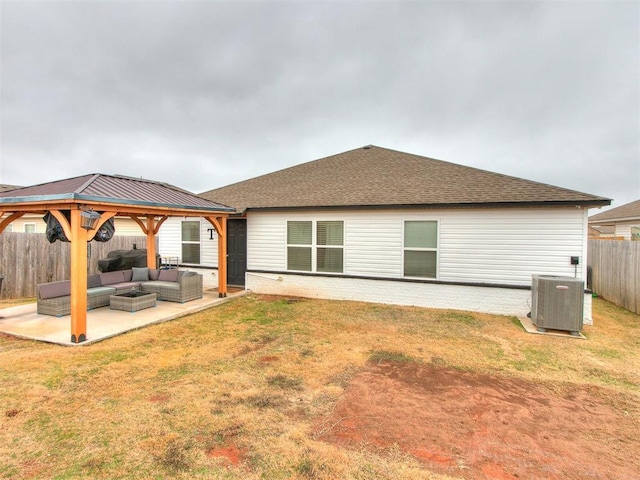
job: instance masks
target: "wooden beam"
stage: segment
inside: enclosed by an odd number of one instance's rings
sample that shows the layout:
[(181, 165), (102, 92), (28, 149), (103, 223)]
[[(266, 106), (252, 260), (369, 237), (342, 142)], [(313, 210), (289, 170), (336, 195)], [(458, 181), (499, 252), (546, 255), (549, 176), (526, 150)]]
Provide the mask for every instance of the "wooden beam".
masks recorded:
[(218, 285), (219, 297), (226, 297), (228, 292), (227, 281), (227, 216), (209, 217), (204, 217), (215, 227), (218, 237)]
[(77, 209), (70, 210), (71, 217), (70, 234), (69, 238), (71, 243), (71, 278), (70, 282), (71, 292), (71, 343), (80, 343), (86, 341), (87, 337), (86, 333), (87, 307), (87, 244), (88, 232), (81, 227), (81, 210)]
[(0, 221), (0, 233), (2, 233), (6, 227), (14, 221), (22, 217), (25, 213), (23, 212), (14, 212), (7, 217), (1, 220)]
[(137, 223), (140, 227), (142, 231), (146, 236), (147, 234), (147, 228), (145, 224), (140, 219), (137, 215), (132, 214), (128, 216)]
[(157, 268), (156, 254), (155, 241), (155, 218), (149, 214), (146, 219), (146, 239), (147, 261), (147, 267), (153, 269)]
[[(67, 239), (71, 242), (72, 234), (72, 230), (70, 225), (66, 218), (61, 211), (57, 210), (50, 210), (50, 212), (59, 222), (62, 228)], [(77, 210), (78, 219), (80, 222), (80, 210)], [(81, 228), (79, 223), (77, 228)]]
[(167, 216), (163, 216), (156, 224), (155, 228), (154, 229), (154, 234), (158, 235), (159, 230), (162, 225), (169, 217)]

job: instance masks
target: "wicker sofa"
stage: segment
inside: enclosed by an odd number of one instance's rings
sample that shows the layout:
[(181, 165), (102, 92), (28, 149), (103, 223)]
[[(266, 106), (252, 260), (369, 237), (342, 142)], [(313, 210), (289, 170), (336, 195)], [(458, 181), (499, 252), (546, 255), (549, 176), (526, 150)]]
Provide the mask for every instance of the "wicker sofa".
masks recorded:
[[(111, 295), (128, 292), (132, 289), (138, 289), (144, 292), (156, 293), (157, 300), (183, 303), (203, 297), (202, 275), (195, 272), (178, 270), (161, 270), (133, 267), (133, 269), (102, 273), (97, 275), (90, 275), (87, 280), (87, 310), (109, 305)], [(47, 283), (37, 285), (37, 313), (59, 317), (70, 314), (70, 281), (63, 281)]]

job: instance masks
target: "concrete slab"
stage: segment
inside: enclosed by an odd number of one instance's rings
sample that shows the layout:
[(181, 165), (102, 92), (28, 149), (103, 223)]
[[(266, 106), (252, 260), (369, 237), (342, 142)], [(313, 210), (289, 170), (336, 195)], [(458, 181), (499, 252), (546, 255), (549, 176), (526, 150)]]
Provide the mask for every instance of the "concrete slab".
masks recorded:
[(533, 323), (531, 319), (527, 317), (518, 317), (519, 320), (523, 327), (528, 333), (542, 335), (562, 337), (566, 338), (579, 339), (586, 339), (586, 337), (580, 332), (578, 336), (571, 335), (569, 331), (553, 330), (549, 329), (545, 332), (539, 332), (536, 327)]
[(225, 298), (218, 298), (217, 291), (209, 290), (204, 292), (203, 298), (182, 304), (174, 302), (158, 301), (156, 307), (144, 309), (133, 313), (117, 310), (111, 310), (109, 306), (87, 311), (87, 340), (79, 344), (71, 343), (71, 320), (70, 315), (59, 317), (37, 314), (35, 303), (26, 304), (0, 309), (0, 333), (28, 339), (68, 346), (86, 346), (116, 336), (129, 331), (168, 321), (222, 304), (231, 300), (247, 294), (247, 290), (242, 290), (231, 293)]

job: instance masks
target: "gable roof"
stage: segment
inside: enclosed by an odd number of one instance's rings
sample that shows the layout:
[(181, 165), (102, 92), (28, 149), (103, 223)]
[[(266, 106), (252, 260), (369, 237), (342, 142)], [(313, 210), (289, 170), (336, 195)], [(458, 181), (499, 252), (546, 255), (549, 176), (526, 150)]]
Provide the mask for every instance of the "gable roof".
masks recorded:
[(374, 146), (367, 146), (299, 165), (202, 193), (202, 197), (234, 206), (239, 211), (262, 209), (296, 209), (354, 207), (382, 208), (419, 207), (553, 205), (601, 206), (610, 204), (610, 199), (425, 157)]
[(27, 187), (20, 187), (0, 193), (0, 205), (5, 204), (32, 202), (79, 201), (100, 202), (111, 204), (125, 204), (152, 207), (177, 208), (191, 210), (207, 210), (234, 211), (233, 208), (205, 199), (180, 188), (164, 183), (148, 180), (117, 175), (89, 174), (81, 176)]
[(19, 188), (18, 186), (4, 184), (0, 184), (0, 192), (3, 192)]
[(599, 222), (610, 222), (640, 220), (640, 200), (637, 200), (589, 217), (589, 224), (596, 224)]

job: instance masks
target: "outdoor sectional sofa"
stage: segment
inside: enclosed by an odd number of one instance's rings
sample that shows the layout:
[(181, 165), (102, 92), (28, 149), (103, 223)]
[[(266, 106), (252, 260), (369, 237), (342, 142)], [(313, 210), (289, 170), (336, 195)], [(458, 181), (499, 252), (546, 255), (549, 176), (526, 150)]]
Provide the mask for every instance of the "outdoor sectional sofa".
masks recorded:
[[(110, 305), (110, 295), (123, 293), (136, 289), (150, 293), (156, 293), (158, 300), (183, 303), (203, 297), (202, 275), (195, 272), (173, 269), (161, 270), (133, 267), (132, 269), (109, 272), (88, 276), (87, 283), (87, 310)], [(70, 314), (70, 280), (37, 284), (37, 313), (59, 317)]]

